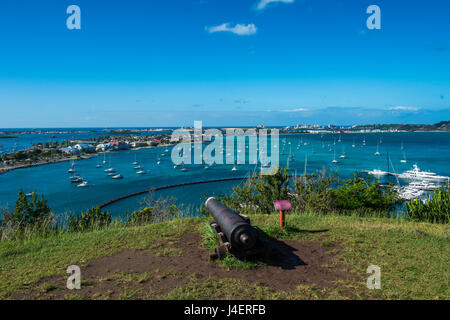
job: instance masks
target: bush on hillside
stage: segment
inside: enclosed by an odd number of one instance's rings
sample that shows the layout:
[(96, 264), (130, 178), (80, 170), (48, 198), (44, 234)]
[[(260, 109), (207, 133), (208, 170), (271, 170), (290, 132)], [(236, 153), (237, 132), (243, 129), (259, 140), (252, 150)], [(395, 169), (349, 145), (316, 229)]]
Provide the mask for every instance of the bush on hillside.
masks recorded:
[(413, 220), (418, 221), (424, 221), (434, 223), (449, 223), (450, 219), (450, 187), (446, 186), (434, 191), (432, 195), (428, 195), (426, 200), (424, 203), (419, 199), (412, 200), (406, 203), (406, 209), (404, 212), (407, 217)]
[(99, 207), (94, 207), (85, 212), (81, 212), (81, 214), (76, 216), (71, 215), (69, 219), (68, 230), (70, 232), (82, 232), (86, 231), (97, 230), (109, 226), (112, 222), (111, 213), (102, 211)]

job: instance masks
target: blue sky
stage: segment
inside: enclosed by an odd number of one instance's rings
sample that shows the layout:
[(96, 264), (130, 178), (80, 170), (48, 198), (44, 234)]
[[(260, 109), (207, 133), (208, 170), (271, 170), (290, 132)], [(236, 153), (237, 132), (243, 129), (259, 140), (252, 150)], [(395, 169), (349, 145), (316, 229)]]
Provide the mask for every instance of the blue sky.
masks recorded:
[[(202, 120), (205, 126), (246, 125), (284, 125), (301, 123), (336, 124), (387, 123), (391, 122), (431, 123), (450, 119), (450, 2), (443, 0), (419, 1), (393, 0), (286, 0), (282, 1), (252, 0), (69, 0), (41, 1), (1, 0), (0, 8), (0, 127), (180, 126), (193, 124), (193, 120)], [(381, 8), (381, 30), (370, 30), (366, 27), (367, 7), (374, 4)], [(67, 30), (67, 6), (75, 4), (81, 8), (81, 30)]]

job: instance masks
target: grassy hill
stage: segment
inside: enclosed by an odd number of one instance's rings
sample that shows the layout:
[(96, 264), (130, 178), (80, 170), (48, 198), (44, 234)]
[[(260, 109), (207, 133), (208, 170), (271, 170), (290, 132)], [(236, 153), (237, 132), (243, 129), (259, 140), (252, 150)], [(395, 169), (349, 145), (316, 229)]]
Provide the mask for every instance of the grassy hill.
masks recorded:
[[(257, 226), (276, 244), (274, 256), (256, 261), (241, 261), (229, 256), (223, 261), (209, 261), (208, 257), (213, 240), (207, 226), (208, 218), (196, 218), (176, 219), (170, 222), (131, 227), (121, 226), (109, 227), (101, 230), (81, 233), (64, 233), (54, 236), (21, 241), (0, 241), (0, 298), (7, 299), (242, 299), (450, 299), (450, 283), (448, 275), (448, 263), (450, 256), (450, 227), (446, 224), (436, 224), (412, 222), (396, 219), (326, 215), (302, 214), (287, 216), (287, 228), (282, 232), (278, 227), (278, 217), (274, 215), (251, 215), (252, 224)], [(74, 264), (81, 266), (82, 290), (66, 290), (67, 267)], [(369, 290), (366, 286), (366, 270), (369, 265), (378, 265), (381, 269), (381, 290)]]
[(435, 124), (383, 124), (361, 125), (355, 126), (354, 129), (358, 130), (369, 129), (390, 130), (413, 131), (450, 131), (450, 121), (442, 121)]

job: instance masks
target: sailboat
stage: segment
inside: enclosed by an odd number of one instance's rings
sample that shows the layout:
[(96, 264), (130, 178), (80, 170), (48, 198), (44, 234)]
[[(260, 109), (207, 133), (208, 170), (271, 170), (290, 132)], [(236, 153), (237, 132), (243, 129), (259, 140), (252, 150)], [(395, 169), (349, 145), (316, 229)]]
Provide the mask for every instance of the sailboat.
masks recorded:
[(68, 173), (74, 173), (75, 171), (75, 163), (72, 161), (71, 167), (68, 171)]
[(121, 179), (124, 177), (120, 174), (119, 174), (112, 176), (112, 179)]
[(231, 171), (237, 171), (236, 166), (234, 166)]
[(353, 138), (353, 142), (352, 147), (355, 148), (356, 147), (355, 142), (355, 138)]
[(334, 160), (333, 158), (332, 163), (338, 163), (338, 161), (336, 159), (336, 153), (334, 150)]
[(405, 151), (403, 151), (403, 159), (400, 160), (401, 163), (406, 163), (407, 162), (406, 158)]
[(379, 151), (379, 144), (377, 141), (377, 150), (374, 155), (376, 156), (380, 156), (381, 154)]
[(115, 171), (115, 169), (111, 167), (111, 158), (110, 156), (109, 164), (110, 164), (109, 168), (105, 169), (104, 172), (109, 173), (114, 173)]
[(402, 140), (400, 149), (403, 150), (404, 150), (404, 147), (403, 142)]
[(137, 165), (138, 163), (136, 157), (136, 153), (135, 156), (135, 161), (131, 163), (134, 165)]
[(104, 153), (103, 165), (104, 164), (106, 164), (106, 153)]

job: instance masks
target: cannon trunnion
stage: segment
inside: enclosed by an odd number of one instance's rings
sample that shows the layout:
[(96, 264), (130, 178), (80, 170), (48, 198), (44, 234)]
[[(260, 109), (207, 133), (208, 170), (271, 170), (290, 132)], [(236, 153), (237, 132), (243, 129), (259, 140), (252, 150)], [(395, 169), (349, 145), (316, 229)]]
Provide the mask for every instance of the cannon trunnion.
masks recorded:
[(216, 259), (221, 259), (225, 257), (227, 252), (229, 252), (239, 258), (260, 254), (265, 251), (263, 246), (259, 238), (259, 233), (257, 229), (250, 225), (250, 221), (248, 217), (244, 215), (235, 212), (211, 196), (206, 202), (205, 205), (211, 213), (214, 219), (210, 224), (213, 229), (216, 233), (219, 240), (220, 245), (215, 248), (215, 253), (211, 255), (211, 258)]

